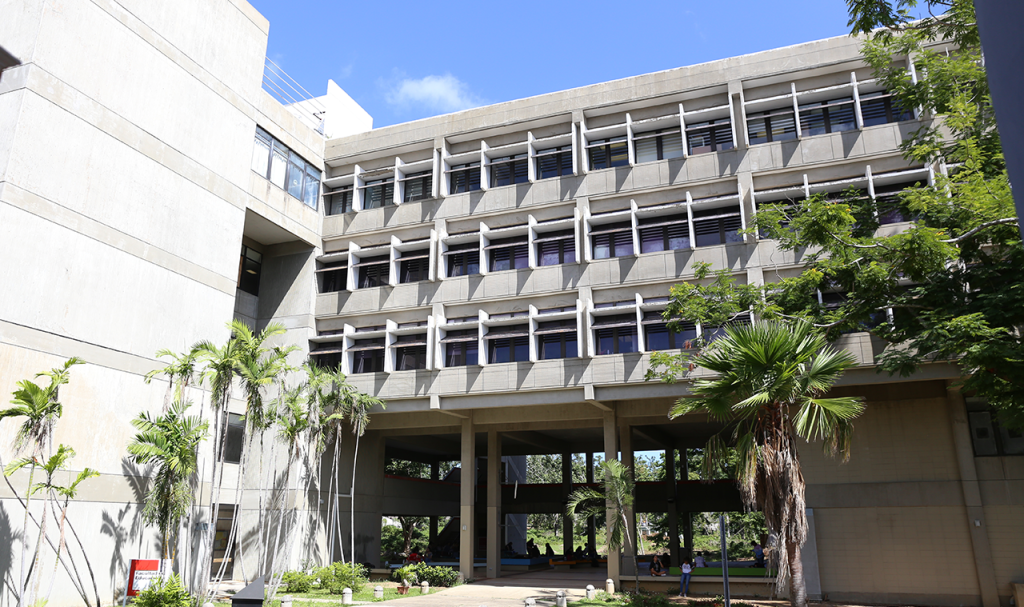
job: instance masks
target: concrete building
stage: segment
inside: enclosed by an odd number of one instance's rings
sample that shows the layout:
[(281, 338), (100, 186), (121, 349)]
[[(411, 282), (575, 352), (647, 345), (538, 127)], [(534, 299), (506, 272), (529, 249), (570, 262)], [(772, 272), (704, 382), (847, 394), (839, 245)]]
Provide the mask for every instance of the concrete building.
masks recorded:
[[(719, 427), (698, 416), (668, 421), (667, 408), (686, 388), (643, 381), (651, 351), (675, 348), (718, 328), (693, 325), (670, 335), (660, 318), (671, 284), (693, 279), (694, 263), (705, 261), (747, 283), (767, 283), (799, 270), (799, 258), (768, 241), (739, 233), (762, 204), (857, 186), (879, 199), (910, 183), (930, 180), (937, 167), (910, 164), (897, 147), (922, 117), (893, 104), (860, 57), (858, 40), (842, 37), (594, 85), (381, 128), (334, 84), (323, 99), (285, 88), (265, 59), (268, 22), (242, 0), (187, 0), (187, 4), (60, 2), (9, 3), (0, 22), (0, 44), (20, 60), (0, 81), (0, 392), (74, 354), (91, 363), (74, 369), (54, 441), (76, 447), (75, 468), (94, 467), (104, 475), (84, 487), (71, 510), (81, 544), (68, 549), (76, 559), (87, 545), (92, 575), (60, 573), (54, 605), (112, 599), (123, 587), (127, 559), (157, 556), (155, 532), (140, 523), (144, 472), (125, 463), (131, 417), (162, 406), (168, 386), (142, 382), (160, 348), (183, 351), (199, 339), (226, 340), (232, 317), (259, 327), (276, 320), (288, 328), (280, 343), (299, 345), (295, 363), (309, 356), (344, 370), (355, 387), (387, 401), (360, 442), (355, 499), (356, 560), (378, 564), (382, 516), (454, 516), (464, 577), (501, 576), (500, 548), (518, 533), (508, 515), (562, 511), (571, 481), (558, 488), (522, 485), (515, 469), (528, 453), (589, 453), (630, 461), (635, 450), (664, 449), (670, 462), (678, 451), (700, 446)], [(1005, 606), (1024, 575), (1024, 446), (1020, 437), (994, 427), (986, 407), (947, 389), (958, 369), (934, 364), (910, 379), (888, 378), (872, 368), (879, 346), (866, 334), (849, 334), (841, 341), (862, 363), (836, 391), (868, 397), (849, 465), (822, 459), (815, 445), (802, 450), (812, 530), (804, 562), (811, 596), (872, 603)], [(734, 487), (680, 482), (638, 488), (637, 511), (666, 512), (684, 542), (672, 551), (676, 561), (690, 548), (686, 513), (740, 508)], [(0, 486), (0, 572), (8, 598), (18, 583), (22, 508), (7, 485)], [(287, 505), (304, 513), (302, 549), (290, 553), (293, 564), (326, 556), (325, 509), (312, 495), (290, 494)], [(460, 478), (432, 483), (384, 475), (387, 458), (461, 462)], [(240, 479), (234, 465), (225, 487), (243, 486), (237, 506), (222, 507), (217, 523), (239, 518), (244, 545), (252, 546), (258, 504), (255, 478)], [(207, 557), (198, 532), (209, 522), (199, 513), (181, 538), (182, 562)], [(230, 575), (250, 579), (258, 568), (243, 547)], [(611, 554), (608, 575), (623, 582), (633, 574), (628, 560)], [(0, 424), (0, 452), (9, 463), (15, 423)], [(344, 446), (339, 486), (349, 486), (352, 453)], [(885, 216), (883, 229), (898, 229), (903, 217)], [(209, 505), (209, 478), (204, 476), (200, 500)], [(225, 545), (213, 557), (233, 558)]]

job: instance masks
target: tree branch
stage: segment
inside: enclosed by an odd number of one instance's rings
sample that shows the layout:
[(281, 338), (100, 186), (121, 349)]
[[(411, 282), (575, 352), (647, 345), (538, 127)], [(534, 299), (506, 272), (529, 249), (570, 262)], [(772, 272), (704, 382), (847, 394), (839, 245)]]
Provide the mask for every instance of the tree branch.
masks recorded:
[(1010, 223), (1016, 224), (1019, 220), (1015, 218), (1005, 218), (984, 223), (955, 238), (943, 240), (940, 242), (951, 244), (956, 244), (984, 230), (997, 225), (1012, 224)]

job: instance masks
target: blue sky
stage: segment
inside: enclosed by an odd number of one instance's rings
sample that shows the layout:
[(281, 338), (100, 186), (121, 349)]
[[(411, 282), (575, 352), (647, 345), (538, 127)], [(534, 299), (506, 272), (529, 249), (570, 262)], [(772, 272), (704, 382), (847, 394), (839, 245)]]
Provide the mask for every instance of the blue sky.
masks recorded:
[(845, 0), (689, 0), (639, 2), (523, 0), (515, 2), (343, 2), (323, 0), (249, 0), (271, 22), (268, 56), (314, 95), (324, 94), (327, 80), (332, 78), (372, 115), (378, 127), (474, 107), (824, 38), (848, 33)]

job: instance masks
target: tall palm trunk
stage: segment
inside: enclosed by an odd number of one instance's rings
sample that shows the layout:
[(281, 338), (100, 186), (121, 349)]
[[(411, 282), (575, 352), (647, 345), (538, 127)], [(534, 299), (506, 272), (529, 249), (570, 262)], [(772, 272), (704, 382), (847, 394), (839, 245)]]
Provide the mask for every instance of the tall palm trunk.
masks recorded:
[[(28, 488), (26, 492), (25, 509), (25, 513), (23, 526), (22, 543), (23, 546), (21, 564), (19, 595), (18, 607), (24, 607), (27, 605), (26, 596), (28, 581), (27, 559), (29, 551), (29, 545), (28, 541), (29, 533), (29, 511), (31, 500), (31, 488), (34, 480), (35, 458), (33, 458), (33, 462), (30, 466)], [(40, 450), (37, 445), (35, 456), (40, 455)], [(43, 512), (44, 518), (46, 513)]]
[(61, 510), (59, 524), (59, 541), (56, 553), (55, 563), (53, 573), (49, 585), (44, 603), (48, 603), (50, 599), (60, 563), (61, 553), (65, 545), (65, 530), (66, 516), (69, 500), (65, 498), (65, 502)]
[(39, 529), (39, 533), (36, 544), (31, 573), (29, 580), (23, 593), (26, 597), (27, 604), (34, 604), (33, 598), (33, 594), (28, 591), (33, 586), (32, 581), (40, 579), (39, 571), (40, 569), (41, 551), (43, 542), (46, 537), (46, 525), (48, 518), (46, 510), (49, 503), (48, 495), (44, 493), (43, 509)]
[(337, 475), (339, 464), (339, 453), (340, 443), (337, 432), (334, 439), (333, 458), (330, 481), (328, 491), (327, 526), (326, 530), (328, 538), (327, 562), (322, 564), (327, 565), (333, 563), (334, 551), (334, 544), (336, 535), (337, 517), (337, 490), (341, 487), (336, 485)]
[(619, 508), (619, 511), (622, 517), (624, 526), (623, 528), (623, 532), (625, 536), (625, 547), (630, 550), (634, 564), (635, 592), (639, 593), (639, 565), (635, 547), (630, 539), (629, 532), (630, 526), (628, 518), (623, 508)]
[(227, 430), (227, 403), (222, 403), (218, 413), (215, 428), (215, 436), (217, 436), (211, 481), (213, 487), (211, 495), (211, 512), (206, 537), (206, 545), (208, 549), (208, 554), (204, 555), (205, 561), (201, 567), (200, 595), (205, 596), (209, 586), (212, 569), (213, 547), (215, 542), (217, 521), (219, 516), (220, 498), (224, 472)]
[[(233, 550), (233, 543), (237, 537), (238, 521), (241, 513), (240, 508), (244, 477), (245, 472), (249, 464), (250, 454), (253, 440), (250, 434), (248, 447), (243, 449), (237, 477), (234, 502), (235, 509), (225, 546), (225, 556), (222, 560), (216, 577), (217, 582), (206, 597), (210, 600), (219, 588), (224, 576), (227, 562), (227, 555), (232, 553), (232, 560), (237, 559), (240, 565), (243, 580), (248, 583), (248, 578), (245, 572), (244, 561), (241, 549)], [(211, 563), (213, 547), (211, 542)]]
[(360, 435), (356, 433), (355, 445), (353, 455), (353, 463), (351, 485), (349, 497), (350, 509), (350, 544), (351, 548), (350, 555), (350, 562), (355, 565), (355, 512), (354, 508), (356, 476), (356, 470), (359, 446)]
[[(293, 509), (293, 521), (288, 533), (285, 538), (286, 551), (286, 555), (281, 574), (276, 579), (272, 578), (271, 592), (267, 600), (269, 603), (273, 601), (280, 586), (284, 571), (290, 562), (292, 551), (294, 545), (293, 536), (297, 529), (298, 525), (298, 508)], [(295, 486), (296, 500), (298, 502), (298, 493), (301, 482), (301, 474), (297, 474)], [(285, 518), (282, 514), (282, 527)], [(297, 457), (295, 461), (301, 461), (301, 458)], [(306, 496), (308, 496), (308, 483)], [(312, 473), (308, 476), (312, 477)]]
[(801, 554), (802, 550), (799, 541), (789, 541), (786, 547), (788, 555), (790, 574), (790, 582), (791, 602), (794, 607), (806, 607), (807, 603), (806, 588), (803, 570)]
[[(294, 455), (290, 452), (286, 470), (283, 495), (279, 501), (280, 506), (279, 509), (277, 529), (273, 550), (269, 560), (270, 569), (268, 573), (269, 574), (271, 583), (273, 583), (275, 573), (280, 549), (281, 532), (283, 528), (290, 485), (291, 469), (295, 459)], [(276, 593), (276, 586), (272, 586), (272, 587)]]

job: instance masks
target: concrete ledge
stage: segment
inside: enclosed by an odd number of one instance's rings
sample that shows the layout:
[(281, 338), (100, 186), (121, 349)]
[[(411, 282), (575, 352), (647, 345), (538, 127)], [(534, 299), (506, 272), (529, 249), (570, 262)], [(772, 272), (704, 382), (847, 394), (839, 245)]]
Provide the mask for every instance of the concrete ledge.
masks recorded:
[[(733, 597), (758, 598), (765, 598), (771, 596), (774, 591), (775, 578), (736, 578), (730, 577), (730, 592)], [(710, 596), (716, 596), (723, 593), (723, 578), (719, 576), (691, 576), (689, 587), (689, 596), (696, 596), (703, 595)], [(680, 576), (669, 575), (661, 577), (640, 575), (639, 580), (640, 588), (649, 591), (671, 593), (679, 592)], [(619, 589), (628, 589), (633, 588), (638, 576), (619, 576)]]

